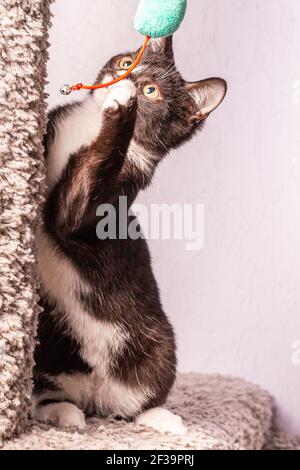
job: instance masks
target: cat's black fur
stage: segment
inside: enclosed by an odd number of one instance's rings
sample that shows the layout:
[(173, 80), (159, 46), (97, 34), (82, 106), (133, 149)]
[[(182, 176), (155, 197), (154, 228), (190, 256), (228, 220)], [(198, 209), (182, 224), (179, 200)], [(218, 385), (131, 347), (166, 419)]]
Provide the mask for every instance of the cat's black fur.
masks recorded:
[[(59, 180), (49, 193), (43, 211), (43, 231), (52, 240), (59, 260), (68, 259), (76, 270), (85, 285), (89, 286), (89, 292), (79, 286), (74, 294), (84, 310), (95, 320), (118, 325), (127, 333), (126, 343), (118, 353), (112, 353), (108, 374), (111, 378), (133, 389), (143, 387), (151, 390), (151, 395), (132, 415), (164, 403), (175, 379), (176, 369), (175, 340), (173, 330), (162, 308), (157, 284), (152, 272), (150, 254), (145, 240), (98, 240), (96, 233), (96, 209), (102, 202), (117, 205), (119, 196), (127, 196), (131, 205), (140, 191), (149, 185), (157, 166), (170, 150), (190, 139), (201, 126), (208, 114), (220, 104), (221, 98), (214, 98), (214, 86), (224, 88), (224, 98), (226, 90), (225, 82), (217, 79), (189, 84), (185, 82), (175, 67), (171, 38), (154, 42), (143, 58), (141, 73), (133, 73), (131, 79), (137, 87), (137, 96), (126, 106), (119, 106), (117, 110), (106, 110), (100, 135), (91, 146), (81, 148), (76, 154), (70, 155), (69, 161)], [(55, 381), (59, 374), (92, 374), (93, 366), (82, 357), (80, 340), (68, 325), (63, 309), (47, 292), (47, 286), (43, 286), (41, 304), (44, 310), (40, 315), (35, 356), (36, 365), (34, 370), (35, 390), (38, 406), (43, 406), (58, 400), (75, 402), (73, 398)], [(125, 156), (132, 139), (147, 152), (156, 156), (149, 164), (150, 171), (144, 171)], [(49, 147), (55, 137), (57, 120), (66, 117), (78, 104), (58, 108), (50, 113), (48, 131), (45, 142), (46, 158)], [(90, 399), (75, 404), (88, 412), (93, 411), (105, 414), (120, 414), (119, 410), (99, 406)], [(148, 82), (157, 84), (162, 92), (159, 100), (151, 101), (143, 95), (143, 88)], [(118, 61), (123, 55), (136, 56), (136, 52), (118, 56), (109, 61), (98, 76), (97, 81), (101, 80), (107, 73), (115, 73), (118, 68)]]

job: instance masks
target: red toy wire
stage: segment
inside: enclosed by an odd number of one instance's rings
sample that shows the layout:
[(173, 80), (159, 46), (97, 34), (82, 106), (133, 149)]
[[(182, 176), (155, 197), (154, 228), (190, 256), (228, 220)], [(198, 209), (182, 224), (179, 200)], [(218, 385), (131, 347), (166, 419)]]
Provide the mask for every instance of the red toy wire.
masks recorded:
[(142, 46), (136, 59), (129, 69), (121, 76), (107, 83), (102, 84), (98, 84), (91, 86), (84, 85), (81, 83), (75, 84), (77, 85), (72, 85), (70, 88), (71, 91), (77, 91), (82, 89), (91, 90), (109, 87), (110, 86), (128, 77), (135, 68), (137, 67), (141, 60), (149, 42), (151, 38), (150, 36), (146, 36), (143, 46)]

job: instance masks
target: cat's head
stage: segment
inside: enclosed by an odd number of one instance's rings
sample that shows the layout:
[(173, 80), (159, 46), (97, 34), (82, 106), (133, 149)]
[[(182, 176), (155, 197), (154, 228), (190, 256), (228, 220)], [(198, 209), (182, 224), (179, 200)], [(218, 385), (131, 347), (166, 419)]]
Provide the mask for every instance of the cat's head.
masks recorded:
[[(220, 104), (226, 95), (227, 87), (226, 82), (219, 78), (213, 78), (196, 82), (186, 82), (176, 68), (172, 44), (172, 37), (151, 40), (140, 64), (132, 73), (130, 77), (137, 89), (138, 101), (137, 116), (134, 134), (134, 141), (155, 155), (163, 156), (171, 149), (177, 147), (193, 136), (196, 131), (201, 128), (204, 121)], [(102, 80), (108, 75), (116, 77), (123, 73), (131, 66), (139, 51), (115, 56), (107, 63), (98, 76), (98, 80)]]

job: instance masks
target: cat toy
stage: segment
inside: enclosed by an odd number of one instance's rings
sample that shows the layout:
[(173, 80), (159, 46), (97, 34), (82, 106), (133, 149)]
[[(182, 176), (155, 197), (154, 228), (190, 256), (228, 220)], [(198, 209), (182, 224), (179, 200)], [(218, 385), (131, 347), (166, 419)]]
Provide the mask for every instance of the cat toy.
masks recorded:
[(151, 38), (160, 38), (169, 36), (178, 30), (184, 18), (187, 6), (187, 0), (141, 0), (138, 7), (134, 23), (136, 31), (145, 36), (144, 43), (133, 63), (123, 75), (107, 83), (89, 86), (79, 83), (71, 86), (67, 84), (62, 87), (59, 91), (64, 95), (68, 95), (76, 90), (78, 91), (82, 89), (91, 90), (106, 88), (122, 80), (126, 79), (139, 64)]

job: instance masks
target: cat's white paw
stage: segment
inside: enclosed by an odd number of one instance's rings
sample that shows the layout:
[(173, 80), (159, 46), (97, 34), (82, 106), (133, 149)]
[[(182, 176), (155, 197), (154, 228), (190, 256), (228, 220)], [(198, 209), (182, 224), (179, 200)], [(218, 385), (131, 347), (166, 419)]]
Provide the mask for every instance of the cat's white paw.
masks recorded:
[(176, 415), (165, 409), (161, 408), (154, 408), (149, 410), (148, 410), (136, 418), (135, 423), (140, 426), (151, 428), (161, 433), (168, 433), (176, 435), (185, 435), (187, 431), (186, 427), (183, 424), (182, 418)]
[(103, 106), (103, 110), (110, 109), (117, 110), (120, 105), (125, 106), (129, 105), (129, 104), (136, 95), (136, 88), (132, 81), (126, 79), (110, 87), (108, 95), (104, 102)]
[(60, 403), (55, 403), (44, 406), (36, 407), (33, 417), (37, 420), (43, 422), (47, 422), (59, 427), (63, 428), (68, 427), (76, 427), (82, 429), (86, 426), (84, 413), (76, 406), (70, 403), (64, 402)]

